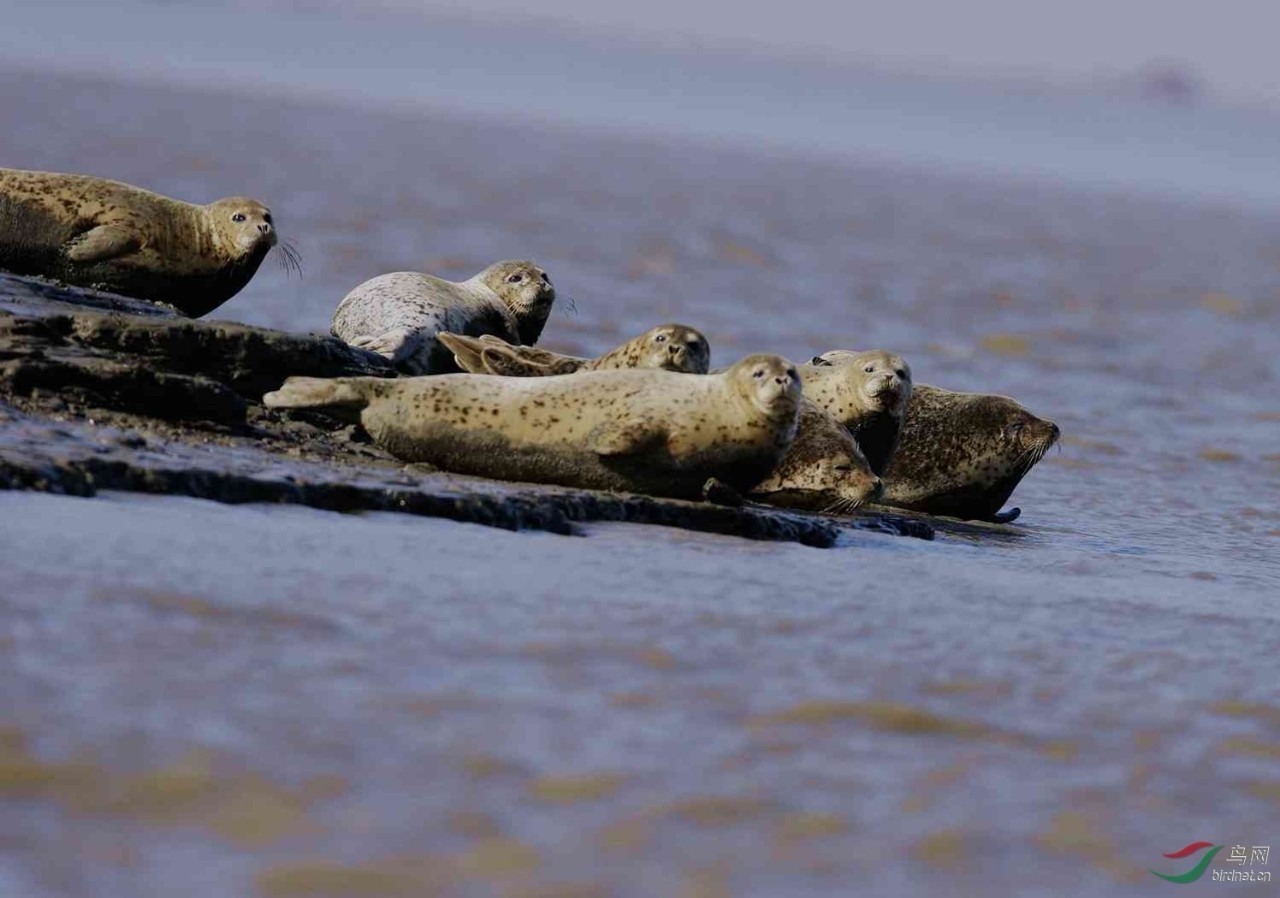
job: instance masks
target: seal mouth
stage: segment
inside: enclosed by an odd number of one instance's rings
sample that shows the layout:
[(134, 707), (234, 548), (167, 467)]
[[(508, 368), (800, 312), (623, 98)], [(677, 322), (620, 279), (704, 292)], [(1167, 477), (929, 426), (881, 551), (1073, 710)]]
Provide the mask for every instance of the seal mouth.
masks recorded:
[(851, 514), (865, 505), (877, 503), (883, 495), (884, 489), (883, 483), (878, 477), (870, 489), (855, 497), (842, 496), (822, 509), (823, 513), (834, 514)]
[(870, 397), (883, 411), (894, 412), (899, 408), (903, 398), (903, 391), (900, 385), (896, 383), (888, 382), (880, 385), (870, 392)]

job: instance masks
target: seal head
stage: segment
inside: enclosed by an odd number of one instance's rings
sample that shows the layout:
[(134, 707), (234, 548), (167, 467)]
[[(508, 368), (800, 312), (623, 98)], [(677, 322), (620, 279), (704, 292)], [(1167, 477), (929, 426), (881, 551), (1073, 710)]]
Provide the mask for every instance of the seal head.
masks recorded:
[(531, 345), (537, 342), (549, 316), (556, 297), (556, 291), (547, 273), (533, 262), (525, 260), (506, 260), (491, 265), (473, 277), (473, 281), (480, 283), (492, 291), (513, 314), (517, 323), (518, 337), (520, 344)]
[(706, 337), (696, 329), (685, 325), (672, 323), (658, 326), (601, 357), (586, 363), (585, 367), (595, 370), (614, 368), (652, 368), (692, 374), (705, 374), (709, 371), (710, 348)]
[(751, 498), (771, 505), (834, 513), (848, 513), (867, 503), (878, 501), (883, 491), (882, 481), (872, 471), (864, 455), (847, 429), (813, 402), (806, 399), (800, 403), (795, 437), (783, 459), (768, 477), (751, 491)]
[(911, 396), (913, 382), (910, 368), (900, 355), (880, 350), (858, 352), (839, 350), (816, 357), (801, 369), (807, 396), (849, 429), (876, 474), (882, 476), (897, 446), (901, 428)]
[(255, 256), (259, 263), (269, 250), (277, 245), (278, 238), (271, 210), (261, 202), (248, 197), (237, 196), (220, 199), (204, 206), (210, 232), (228, 259), (239, 259), (241, 263)]

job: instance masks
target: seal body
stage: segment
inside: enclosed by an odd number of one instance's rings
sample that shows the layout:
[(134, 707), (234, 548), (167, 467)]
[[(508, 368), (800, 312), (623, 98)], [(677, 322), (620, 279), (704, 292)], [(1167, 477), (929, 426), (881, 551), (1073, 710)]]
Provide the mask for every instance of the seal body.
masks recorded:
[(898, 444), (901, 428), (912, 394), (912, 378), (910, 368), (900, 356), (885, 351), (876, 350), (862, 352), (836, 351), (819, 356), (799, 368), (806, 396), (848, 428), (877, 476), (883, 475)]
[(997, 395), (955, 392), (922, 384), (916, 386), (905, 420), (899, 446), (885, 474), (885, 503), (902, 508), (959, 518), (1005, 522), (1017, 517), (1017, 509), (1001, 515), (1000, 510), (1023, 478), (1061, 436), (1057, 424), (1036, 417), (1012, 399)]
[(846, 513), (880, 498), (883, 488), (880, 478), (875, 475), (855, 440), (843, 425), (809, 399), (801, 400), (795, 438), (782, 460), (766, 479), (751, 490), (750, 497), (766, 504), (817, 511)]
[(659, 369), (692, 374), (706, 374), (709, 368), (710, 348), (705, 336), (692, 327), (678, 324), (665, 324), (654, 328), (595, 359), (570, 356), (526, 346), (514, 346), (490, 336), (476, 338), (440, 333), (439, 338), (453, 353), (457, 366), (470, 373), (512, 376), (543, 376), (572, 373), (576, 371), (633, 368)]
[(459, 371), (451, 352), (436, 337), (442, 330), (467, 336), (493, 335), (514, 344), (534, 344), (539, 337), (555, 300), (555, 290), (546, 272), (530, 261), (511, 260), (496, 263), (464, 282), (452, 282), (420, 272), (395, 272), (376, 277), (352, 289), (336, 308), (330, 328), (333, 334), (351, 345), (376, 352), (389, 358), (403, 373), (419, 375)]
[(794, 366), (779, 356), (759, 355), (746, 357), (720, 376), (691, 377), (658, 370), (609, 370), (539, 378), (509, 378), (463, 374), (391, 380), (375, 378), (324, 379), (293, 377), (263, 400), (269, 407), (318, 409), (362, 424), (380, 446), (405, 461), (425, 462), (453, 472), (495, 478), (698, 499), (707, 480), (714, 477), (743, 493), (768, 476), (784, 455), (794, 435), (801, 388)]
[(46, 277), (72, 284), (168, 304), (193, 318), (208, 313), (238, 293), (251, 279), (277, 239), (273, 217), (266, 205), (246, 197), (225, 198), (204, 206), (187, 203), (120, 182), (82, 175), (0, 169), (0, 267), (13, 273)]

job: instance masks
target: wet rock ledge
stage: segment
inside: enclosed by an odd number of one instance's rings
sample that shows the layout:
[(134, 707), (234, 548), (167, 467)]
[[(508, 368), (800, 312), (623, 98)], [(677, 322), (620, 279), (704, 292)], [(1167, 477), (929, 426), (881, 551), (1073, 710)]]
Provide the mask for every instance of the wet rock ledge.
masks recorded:
[(256, 502), (298, 504), (338, 511), (389, 511), (438, 517), (516, 530), (529, 528), (570, 535), (578, 522), (627, 521), (824, 547), (835, 545), (842, 530), (867, 530), (929, 539), (934, 531), (926, 522), (877, 512), (838, 517), (787, 512), (750, 505), (742, 508), (458, 476), (400, 462), (373, 446), (359, 428), (338, 425), (319, 415), (266, 410), (259, 399), (289, 376), (394, 376), (385, 360), (325, 336), (291, 334), (227, 322), (190, 320), (150, 303), (0, 273), (0, 489), (30, 489), (87, 497), (102, 489), (183, 495), (231, 503)]

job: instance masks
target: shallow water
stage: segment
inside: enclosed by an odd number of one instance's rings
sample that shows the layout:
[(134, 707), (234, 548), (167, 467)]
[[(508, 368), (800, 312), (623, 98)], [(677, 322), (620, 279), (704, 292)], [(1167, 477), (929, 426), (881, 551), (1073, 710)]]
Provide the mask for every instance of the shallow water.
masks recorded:
[(545, 345), (595, 354), (663, 319), (691, 322), (710, 336), (716, 365), (759, 349), (803, 359), (828, 348), (886, 346), (907, 355), (919, 382), (1012, 394), (1066, 435), (1015, 494), (1021, 536), (921, 541), (866, 535), (824, 551), (622, 525), (590, 527), (586, 539), (511, 533), (438, 521), (118, 496), (81, 500), (26, 494), (0, 494), (0, 703), (11, 731), (0, 743), (0, 890), (5, 894), (318, 894), (476, 892), (574, 882), (588, 894), (850, 894), (1127, 894), (1154, 880), (1144, 869), (1187, 842), (1270, 844), (1280, 815), (1280, 612), (1280, 401), (1277, 397), (1280, 218), (1262, 212), (770, 152), (601, 136), (570, 129), (13, 73), (4, 76), (2, 164), (105, 174), (196, 200), (242, 191), (266, 198), (307, 259), (302, 283), (269, 270), (214, 316), (294, 329), (322, 329), (344, 291), (379, 271), (416, 267), (462, 278), (497, 258), (534, 255), (579, 310), (553, 316)]

